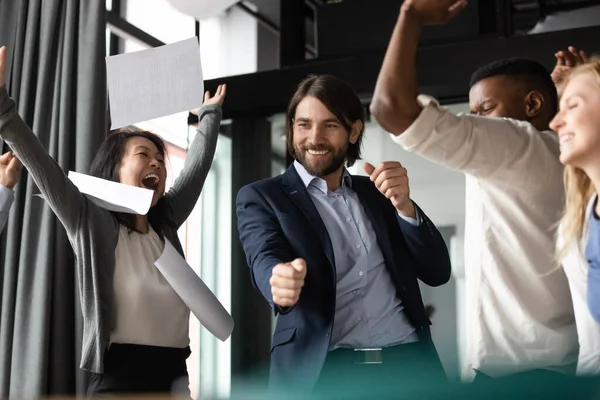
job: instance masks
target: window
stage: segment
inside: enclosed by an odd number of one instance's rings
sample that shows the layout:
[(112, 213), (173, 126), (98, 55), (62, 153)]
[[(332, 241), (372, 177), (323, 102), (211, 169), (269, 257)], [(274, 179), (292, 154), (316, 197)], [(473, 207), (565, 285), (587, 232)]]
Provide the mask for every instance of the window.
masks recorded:
[(111, 33), (108, 27), (105, 30), (105, 45), (106, 49), (105, 54), (107, 57), (110, 56), (110, 43)]
[[(232, 142), (230, 138), (221, 135), (218, 144), (213, 164), (206, 181), (201, 200), (202, 224), (192, 229), (198, 228), (201, 234), (198, 243), (192, 244), (191, 248), (200, 245), (200, 274), (204, 282), (216, 295), (227, 310), (231, 312), (231, 278), (232, 192)], [(193, 371), (193, 366), (189, 363), (190, 378), (193, 398), (228, 398), (230, 394), (231, 374), (231, 351), (230, 340), (222, 342), (204, 329), (199, 330), (199, 323), (194, 319), (190, 333), (192, 343), (195, 343), (195, 333), (197, 336), (199, 346), (194, 350), (197, 358), (199, 353), (199, 370)], [(200, 384), (194, 388), (194, 380)], [(194, 377), (191, 372), (196, 372)]]
[(200, 43), (204, 77), (208, 79), (257, 72), (257, 40), (258, 30), (256, 20), (252, 17), (237, 8), (232, 8), (221, 16), (201, 21), (200, 26)]
[[(220, 134), (214, 159), (199, 200), (187, 221), (180, 229), (178, 234), (186, 255), (186, 260), (216, 296), (227, 310), (231, 311), (231, 172), (231, 139)], [(192, 353), (187, 362), (192, 398), (229, 398), (230, 380), (230, 343), (220, 341), (202, 327), (192, 314), (190, 320), (190, 345)], [(186, 152), (171, 145), (169, 149), (170, 173), (170, 182), (174, 181), (183, 168)]]
[[(125, 6), (125, 20), (140, 29), (161, 41), (165, 43), (172, 43), (194, 37), (196, 33), (195, 28), (195, 21), (193, 17), (182, 14), (175, 9), (165, 0), (152, 0), (152, 3), (145, 0), (127, 0)], [(125, 43), (125, 53), (141, 50), (148, 48), (133, 40), (127, 40)]]

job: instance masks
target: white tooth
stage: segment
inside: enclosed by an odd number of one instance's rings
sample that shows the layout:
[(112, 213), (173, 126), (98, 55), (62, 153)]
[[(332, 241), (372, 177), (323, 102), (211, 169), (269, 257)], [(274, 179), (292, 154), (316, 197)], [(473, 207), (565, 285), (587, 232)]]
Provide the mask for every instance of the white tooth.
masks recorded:
[(563, 143), (564, 143), (568, 142), (572, 140), (574, 135), (570, 134), (565, 134), (567, 135), (563, 135), (560, 139), (560, 142)]

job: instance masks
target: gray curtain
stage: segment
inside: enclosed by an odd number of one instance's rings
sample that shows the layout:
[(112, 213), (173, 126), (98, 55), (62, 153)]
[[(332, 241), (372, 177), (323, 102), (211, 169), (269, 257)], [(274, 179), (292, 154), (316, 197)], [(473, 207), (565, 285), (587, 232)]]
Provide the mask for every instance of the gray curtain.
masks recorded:
[[(32, 398), (48, 394), (70, 394), (85, 391), (86, 378), (79, 369), (81, 319), (72, 250), (61, 225), (43, 200), (33, 195), (39, 192), (25, 172), (16, 189), (16, 197), (2, 241), (0, 254), (0, 397)], [(8, 45), (8, 91), (17, 103), (19, 113), (38, 136), (42, 143), (64, 170), (87, 171), (93, 157), (106, 132), (105, 23), (105, 0), (0, 0), (0, 45)]]

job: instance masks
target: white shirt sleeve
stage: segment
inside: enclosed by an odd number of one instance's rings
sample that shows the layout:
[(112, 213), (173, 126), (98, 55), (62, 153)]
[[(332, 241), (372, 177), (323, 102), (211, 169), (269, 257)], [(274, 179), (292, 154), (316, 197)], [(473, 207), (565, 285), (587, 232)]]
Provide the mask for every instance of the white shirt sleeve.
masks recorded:
[(1, 185), (0, 186), (0, 232), (2, 232), (6, 224), (8, 217), (10, 209), (14, 201), (14, 191)]
[(536, 149), (541, 143), (540, 132), (527, 122), (503, 118), (484, 117), (468, 114), (456, 115), (440, 107), (434, 99), (426, 96), (418, 96), (423, 109), (419, 116), (407, 130), (398, 136), (391, 135), (394, 142), (402, 146), (408, 151), (413, 152), (437, 164), (469, 174), (478, 178), (495, 178), (506, 179), (501, 172), (513, 170), (514, 164), (540, 152)]

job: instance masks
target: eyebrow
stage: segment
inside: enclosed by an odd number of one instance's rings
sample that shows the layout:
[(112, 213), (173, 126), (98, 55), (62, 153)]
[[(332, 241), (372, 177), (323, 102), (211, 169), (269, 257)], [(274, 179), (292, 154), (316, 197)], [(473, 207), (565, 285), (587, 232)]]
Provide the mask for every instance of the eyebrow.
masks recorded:
[[(320, 122), (327, 123), (332, 123), (332, 122), (336, 123), (340, 123), (340, 121), (336, 118), (329, 118), (322, 121)], [(298, 117), (300, 118), (296, 118), (295, 121), (302, 122), (313, 122), (310, 118), (304, 117)]]
[[(152, 149), (144, 145), (138, 145), (134, 147), (133, 151), (135, 152), (141, 150), (145, 150), (149, 152), (152, 152)], [(157, 155), (161, 157), (163, 157), (163, 155), (158, 151), (157, 150)]]
[(494, 101), (494, 99), (490, 98), (486, 98), (477, 103), (476, 104), (477, 107), (480, 107)]
[(136, 151), (142, 149), (150, 151), (150, 148), (144, 145), (138, 145), (134, 147), (134, 151)]
[(574, 93), (567, 97), (564, 97), (564, 96), (559, 99), (559, 104), (565, 104), (569, 102), (571, 100), (578, 97), (580, 97), (582, 96), (577, 93)]

